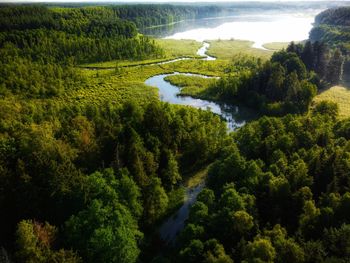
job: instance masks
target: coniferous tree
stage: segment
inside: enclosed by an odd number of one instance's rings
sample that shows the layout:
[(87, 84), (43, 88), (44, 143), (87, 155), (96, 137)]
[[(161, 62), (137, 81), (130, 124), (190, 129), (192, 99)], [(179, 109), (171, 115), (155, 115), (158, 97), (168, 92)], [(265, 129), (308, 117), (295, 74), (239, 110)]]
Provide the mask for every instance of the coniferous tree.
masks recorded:
[(326, 78), (329, 83), (334, 84), (338, 84), (341, 79), (342, 75), (343, 65), (343, 57), (340, 50), (338, 48), (333, 54), (328, 64)]

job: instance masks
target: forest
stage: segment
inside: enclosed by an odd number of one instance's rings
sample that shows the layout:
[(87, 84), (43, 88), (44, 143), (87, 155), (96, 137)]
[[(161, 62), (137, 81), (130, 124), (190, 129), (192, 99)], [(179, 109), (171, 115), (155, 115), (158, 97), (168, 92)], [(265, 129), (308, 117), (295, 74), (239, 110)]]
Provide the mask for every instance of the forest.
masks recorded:
[[(173, 22), (191, 17), (210, 16), (220, 11), (220, 7), (156, 5), (53, 7), (52, 6), (0, 6), (0, 263), (83, 262), (142, 262), (269, 263), (348, 263), (350, 259), (350, 119), (339, 119), (338, 104), (326, 101), (315, 104), (313, 99), (317, 93), (341, 81), (343, 63), (347, 55), (341, 42), (333, 42), (322, 39), (289, 44), (287, 48), (276, 52), (267, 60), (242, 56), (228, 62), (211, 63), (203, 60), (181, 61), (174, 65), (119, 67), (117, 63), (128, 59), (128, 63), (163, 58), (167, 52), (154, 40), (139, 33), (139, 28)], [(256, 110), (260, 116), (231, 133), (221, 117), (209, 111), (161, 102), (157, 96), (150, 96), (153, 90), (144, 85), (144, 77), (172, 72), (185, 66), (199, 66), (193, 72), (219, 74), (220, 79), (212, 78), (207, 88), (202, 78), (204, 93), (193, 95), (234, 105), (238, 102)], [(183, 204), (185, 194), (184, 183), (207, 166), (208, 172), (205, 186), (190, 209), (188, 218), (173, 244), (165, 244), (157, 233), (159, 225)], [(113, 61), (110, 69), (92, 69), (81, 67), (85, 62)], [(318, 24), (331, 23), (343, 26), (345, 20), (336, 21), (322, 16), (317, 17)], [(123, 94), (103, 96), (95, 95), (109, 89)], [(89, 93), (93, 88), (92, 98), (75, 95)], [(324, 14), (331, 16), (340, 10)]]
[(35, 61), (72, 63), (81, 63), (101, 61), (126, 58), (131, 59), (140, 59), (146, 57), (157, 57), (162, 56), (161, 50), (156, 46), (154, 42), (147, 37), (137, 34), (137, 29), (134, 23), (118, 18), (112, 10), (101, 7), (90, 8), (86, 7), (70, 9), (71, 8), (49, 8), (41, 6), (18, 6), (14, 7), (0, 7), (0, 44), (2, 48), (12, 44), (19, 49), (19, 56), (28, 57)]
[(206, 18), (216, 16), (223, 13), (225, 9), (221, 7), (213, 5), (200, 5), (196, 6), (190, 5), (183, 6), (179, 5), (167, 5), (144, 4), (140, 5), (133, 5), (115, 6), (111, 8), (119, 18), (129, 20), (134, 22), (139, 29), (147, 27), (163, 25), (169, 24), (181, 21), (181, 20), (190, 19)]
[(257, 110), (267, 115), (280, 116), (290, 113), (306, 113), (310, 108), (313, 98), (316, 96), (317, 92), (333, 85), (337, 85), (341, 81), (343, 69), (343, 65), (345, 57), (339, 48), (331, 49), (326, 43), (316, 41), (314, 42), (308, 41), (304, 44), (291, 42), (285, 50), (275, 52), (269, 60), (263, 62), (261, 59), (252, 57), (236, 57), (226, 69), (227, 74), (212, 84), (200, 93), (194, 95), (199, 97), (231, 103), (241, 103)]
[(0, 196), (1, 221), (0, 234), (0, 262), (135, 262), (149, 246), (149, 236), (159, 222), (181, 204), (184, 194), (180, 184), (189, 174), (216, 159), (227, 140), (226, 127), (219, 117), (208, 112), (172, 106), (154, 100), (141, 104), (136, 98), (122, 103), (106, 103), (102, 105), (67, 103), (59, 99), (68, 92), (85, 89), (93, 79), (75, 66), (79, 63), (120, 58), (136, 59), (162, 56), (162, 50), (149, 38), (138, 34), (135, 23), (118, 18), (112, 10), (100, 7), (64, 8), (50, 8), (38, 6), (13, 6), (0, 8), (0, 48)]
[(350, 240), (349, 209), (349, 139), (348, 134), (349, 120), (337, 121), (337, 105), (325, 102), (317, 106), (308, 116), (298, 116), (288, 115), (282, 118), (265, 117), (246, 125), (232, 136), (234, 142), (229, 145), (222, 156), (211, 166), (207, 187), (200, 194), (196, 203), (191, 209), (188, 223), (179, 238), (178, 254), (180, 258), (179, 262), (348, 262), (350, 258), (349, 249)]
[(316, 16), (315, 20), (315, 24), (314, 28), (310, 31), (310, 40), (315, 41), (321, 41), (326, 43), (332, 47), (336, 47), (340, 48), (343, 54), (346, 58), (344, 66), (344, 71), (346, 74), (346, 79), (350, 79), (350, 57), (349, 59), (350, 53), (350, 7), (340, 7), (338, 8), (328, 9)]

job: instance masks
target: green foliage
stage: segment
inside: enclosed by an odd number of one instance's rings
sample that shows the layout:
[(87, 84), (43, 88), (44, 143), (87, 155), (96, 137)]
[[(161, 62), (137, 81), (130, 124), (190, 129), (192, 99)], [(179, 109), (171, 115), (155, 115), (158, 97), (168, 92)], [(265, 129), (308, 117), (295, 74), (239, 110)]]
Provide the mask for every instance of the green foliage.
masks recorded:
[(215, 6), (210, 5), (206, 6), (173, 5), (165, 4), (144, 4), (140, 5), (132, 5), (134, 6), (127, 5), (113, 6), (111, 8), (119, 18), (130, 20), (136, 24), (138, 28), (143, 28), (153, 26), (164, 25), (174, 23), (186, 19), (191, 19), (207, 17), (214, 16), (218, 14), (222, 9), (222, 8)]
[(198, 197), (197, 201), (192, 207), (188, 223), (179, 239), (180, 253), (189, 253), (197, 259), (199, 255), (205, 255), (204, 243), (211, 239), (217, 239), (235, 262), (345, 262), (349, 259), (348, 252), (347, 225), (350, 221), (350, 215), (347, 211), (350, 206), (349, 155), (349, 129), (348, 120), (338, 121), (335, 105), (325, 102), (315, 108), (312, 113), (304, 116), (288, 115), (282, 118), (263, 117), (256, 121), (247, 124), (232, 135), (235, 142), (226, 147), (222, 155), (211, 167), (206, 188)]
[(328, 80), (332, 83), (339, 83), (339, 75), (337, 71), (338, 67), (343, 65), (341, 64), (345, 59), (344, 68), (344, 73), (341, 77), (346, 81), (349, 77), (348, 68), (349, 62), (350, 40), (349, 28), (350, 22), (350, 7), (339, 7), (337, 8), (329, 9), (322, 12), (316, 16), (315, 21), (316, 22), (313, 28), (310, 33), (310, 40), (315, 41), (321, 41), (326, 43), (334, 49), (340, 49), (341, 53), (344, 57), (343, 58), (339, 56), (339, 51), (334, 52), (331, 58), (330, 65), (327, 72)]
[(27, 58), (23, 58), (19, 56), (20, 50), (11, 44), (7, 44), (4, 48), (0, 49), (0, 96), (6, 96), (11, 94), (15, 94), (22, 97), (35, 98), (44, 98), (62, 95), (66, 90), (74, 89), (78, 85), (84, 85), (86, 79), (82, 76), (70, 65), (49, 64), (41, 62), (35, 62)]
[[(304, 63), (302, 54), (304, 47), (298, 44), (298, 49), (293, 42), (286, 50), (275, 52), (269, 61), (263, 63), (259, 60), (244, 60), (243, 66), (236, 62), (226, 71), (230, 73), (205, 90), (207, 97), (218, 100), (228, 101), (226, 102), (238, 101), (269, 115), (282, 115), (286, 113), (302, 113), (307, 111), (318, 89), (314, 84), (315, 80), (314, 73), (309, 72)], [(336, 67), (334, 69), (339, 75), (340, 69)]]
[(338, 104), (328, 101), (321, 101), (321, 102), (317, 104), (313, 110), (314, 115), (315, 114), (319, 114), (333, 118), (334, 120), (338, 117), (339, 111), (339, 109)]
[[(211, 113), (155, 102), (141, 106), (133, 101), (120, 107), (108, 103), (102, 106), (89, 105), (85, 107), (57, 102), (35, 104), (29, 100), (16, 100), (4, 99), (0, 106), (1, 110), (0, 133), (0, 168), (1, 172), (0, 207), (8, 212), (2, 219), (1, 242), (7, 243), (13, 234), (15, 224), (24, 218), (42, 218), (57, 226), (66, 225), (65, 230), (66, 247), (74, 249), (85, 260), (93, 261), (97, 260), (112, 261), (122, 253), (127, 261), (137, 260), (140, 250), (140, 230), (150, 229), (163, 217), (183, 201), (183, 191), (177, 189), (184, 173), (209, 162), (215, 158), (227, 140), (226, 128), (219, 118)], [(117, 245), (107, 254), (108, 245)], [(199, 148), (195, 148), (198, 142), (204, 142)], [(131, 247), (125, 252), (124, 244)], [(193, 155), (194, 150), (200, 155)]]
[(30, 57), (33, 61), (58, 62), (64, 62), (74, 58), (74, 62), (81, 63), (92, 62), (126, 58), (130, 59), (143, 58), (150, 56), (161, 56), (162, 52), (155, 43), (146, 37), (137, 35), (137, 31), (135, 26), (132, 22), (119, 19), (116, 13), (110, 8), (101, 7), (85, 8), (73, 8), (51, 9), (40, 6), (19, 7), (13, 6), (11, 7), (5, 7), (0, 9), (0, 48), (4, 47), (8, 42), (20, 49), (20, 56)]
[(137, 223), (127, 208), (113, 200), (109, 200), (109, 204), (105, 204), (101, 201), (94, 199), (86, 210), (80, 211), (77, 215), (73, 215), (66, 223), (67, 240), (70, 245), (79, 251), (79, 252), (87, 262), (136, 262), (138, 256), (140, 252), (137, 244), (139, 238), (143, 236), (137, 229)]
[(180, 255), (181, 259), (187, 262), (197, 262), (216, 263), (220, 262), (225, 263), (233, 263), (232, 259), (226, 254), (224, 249), (222, 245), (215, 239), (211, 239), (203, 244), (200, 240), (192, 240), (188, 247), (180, 251)]
[(274, 260), (276, 256), (276, 252), (269, 239), (266, 239), (260, 238), (258, 239), (257, 239), (252, 242), (248, 243), (247, 247), (246, 256), (246, 262), (251, 263), (256, 263), (265, 262), (269, 263), (274, 262)]
[(152, 178), (149, 186), (148, 186), (146, 194), (145, 207), (146, 212), (145, 217), (145, 222), (148, 224), (153, 224), (165, 214), (168, 204), (168, 197), (164, 189), (161, 185), (161, 182), (159, 178)]
[(16, 234), (17, 238), (16, 241), (18, 249), (16, 256), (21, 262), (29, 262), (27, 263), (36, 262), (60, 262), (77, 263), (82, 261), (76, 254), (71, 251), (64, 250), (62, 249), (58, 251), (52, 250), (53, 243), (54, 243), (57, 236), (57, 229), (46, 222), (45, 224), (41, 224), (35, 221), (27, 220), (23, 220), (18, 224)]
[[(304, 116), (288, 115), (283, 118), (260, 118), (228, 136), (225, 124), (210, 112), (160, 103), (142, 83), (148, 76), (173, 71), (201, 73), (216, 76), (227, 75), (219, 80), (175, 77), (171, 79), (191, 91), (193, 95), (231, 102), (237, 99), (266, 113), (278, 115), (307, 112), (318, 87), (339, 81), (344, 56), (339, 50), (331, 51), (321, 42), (289, 45), (287, 49), (274, 54), (269, 61), (239, 56), (228, 67), (226, 62), (184, 61), (158, 66), (115, 67), (115, 60), (111, 69), (94, 71), (74, 68), (74, 63), (92, 62), (115, 59), (138, 59), (163, 57), (164, 53), (151, 39), (138, 35), (134, 23), (119, 18), (133, 21), (140, 27), (175, 22), (181, 19), (215, 14), (219, 9), (208, 7), (142, 6), (135, 8), (129, 6), (58, 8), (16, 6), (0, 8), (0, 211), (7, 211), (1, 216), (0, 243), (8, 247), (15, 235), (17, 244), (15, 259), (21, 262), (136, 262), (143, 260), (140, 253), (151, 245), (152, 233), (158, 222), (182, 203), (185, 191), (180, 185), (187, 174), (211, 163), (206, 186), (191, 208), (187, 222), (169, 261), (200, 262), (349, 262), (350, 186), (349, 120), (337, 121), (338, 110), (335, 104), (324, 102), (315, 106), (310, 114)], [(43, 224), (23, 218), (38, 218), (56, 225)], [(166, 252), (153, 261), (167, 261)], [(2, 248), (0, 258), (8, 258)], [(338, 27), (331, 33), (339, 36)], [(183, 48), (183, 43), (173, 55)]]

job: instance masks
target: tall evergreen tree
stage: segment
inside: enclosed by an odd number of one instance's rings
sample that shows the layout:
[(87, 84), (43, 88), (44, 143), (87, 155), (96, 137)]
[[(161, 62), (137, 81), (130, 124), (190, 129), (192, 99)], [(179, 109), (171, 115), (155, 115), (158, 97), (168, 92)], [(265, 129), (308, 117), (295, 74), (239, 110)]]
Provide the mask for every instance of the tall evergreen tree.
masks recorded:
[(305, 44), (303, 51), (301, 55), (301, 58), (307, 68), (307, 69), (312, 70), (314, 69), (314, 57), (313, 46), (311, 42), (309, 41), (308, 40)]
[(344, 60), (340, 50), (338, 49), (337, 49), (332, 56), (328, 64), (326, 78), (329, 83), (334, 84), (338, 84), (341, 79), (342, 75), (343, 66), (343, 62)]

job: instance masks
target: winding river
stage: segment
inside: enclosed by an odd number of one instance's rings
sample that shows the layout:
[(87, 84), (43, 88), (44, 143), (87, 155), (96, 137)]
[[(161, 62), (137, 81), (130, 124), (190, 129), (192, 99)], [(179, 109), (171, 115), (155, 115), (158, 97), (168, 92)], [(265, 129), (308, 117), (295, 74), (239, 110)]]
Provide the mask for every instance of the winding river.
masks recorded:
[[(246, 120), (253, 118), (253, 113), (247, 109), (241, 107), (229, 105), (224, 103), (220, 103), (206, 100), (199, 99), (188, 96), (179, 96), (180, 88), (170, 83), (165, 80), (166, 77), (174, 75), (195, 76), (205, 78), (216, 78), (212, 77), (198, 74), (173, 72), (175, 73), (156, 75), (149, 78), (145, 82), (146, 85), (157, 87), (159, 91), (159, 95), (161, 100), (168, 103), (180, 105), (185, 105), (205, 110), (209, 110), (216, 114), (220, 115), (227, 123), (229, 130), (234, 130), (244, 125)], [(211, 61), (217, 58), (207, 55), (206, 52), (209, 47), (209, 43), (203, 41), (203, 46), (196, 53), (204, 58), (201, 59)], [(174, 62), (178, 60), (173, 60)]]
[[(145, 81), (146, 85), (157, 87), (159, 90), (160, 99), (165, 102), (171, 103), (172, 104), (185, 105), (205, 110), (209, 110), (214, 113), (220, 115), (227, 123), (228, 129), (232, 131), (245, 124), (246, 120), (253, 118), (253, 114), (249, 111), (240, 107), (195, 98), (188, 96), (178, 96), (180, 88), (166, 81), (165, 78), (173, 75), (196, 76), (204, 78), (213, 78), (213, 77), (197, 74), (173, 72), (175, 73), (156, 75), (149, 78)], [(197, 196), (205, 185), (205, 181), (201, 181), (196, 186), (186, 189), (185, 201), (178, 211), (170, 217), (160, 226), (159, 231), (160, 236), (165, 242), (169, 244), (173, 243), (177, 235), (182, 229), (189, 214), (189, 209), (196, 200)], [(217, 59), (206, 54), (209, 47), (209, 43), (203, 41), (203, 46), (196, 53), (201, 56), (203, 60), (214, 60)], [(171, 63), (178, 60), (173, 60), (166, 63)]]

